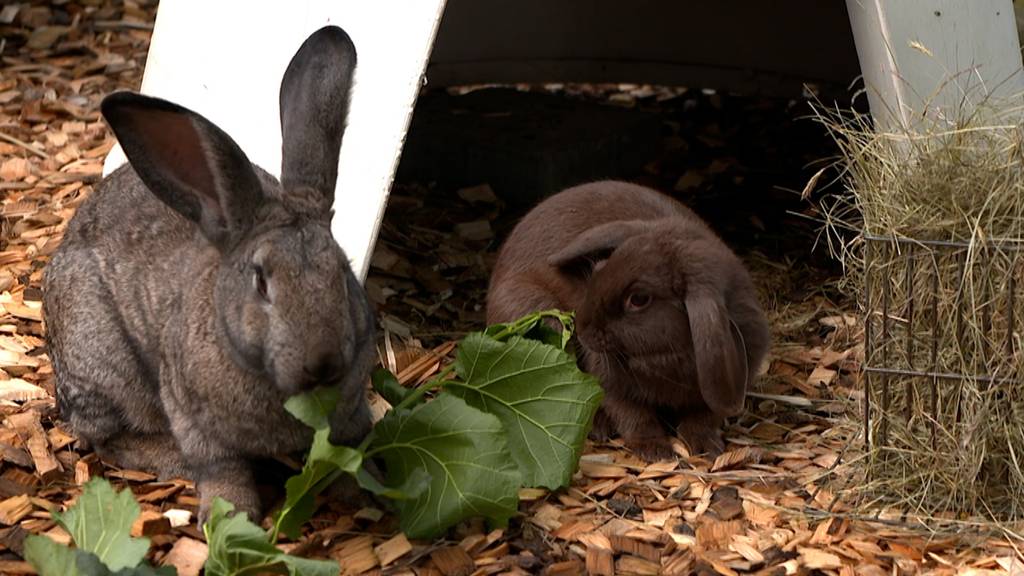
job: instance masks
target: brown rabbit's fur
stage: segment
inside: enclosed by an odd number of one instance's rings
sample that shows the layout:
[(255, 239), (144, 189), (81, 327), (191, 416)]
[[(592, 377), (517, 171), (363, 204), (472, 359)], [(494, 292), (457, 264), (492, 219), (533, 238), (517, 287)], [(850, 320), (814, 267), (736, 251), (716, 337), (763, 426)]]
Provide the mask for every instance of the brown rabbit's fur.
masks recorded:
[(721, 426), (725, 418), (742, 412), (744, 396), (766, 355), (771, 337), (751, 279), (741, 262), (697, 215), (681, 204), (649, 188), (617, 181), (604, 181), (573, 187), (543, 201), (521, 220), (503, 246), (491, 278), (487, 304), (487, 323), (507, 322), (534, 311), (554, 308), (576, 312), (578, 353), (583, 368), (599, 377), (607, 395), (595, 420), (594, 435), (602, 437), (617, 431), (632, 450), (649, 459), (670, 458), (674, 452), (661, 420), (669, 420), (694, 453), (722, 451)]

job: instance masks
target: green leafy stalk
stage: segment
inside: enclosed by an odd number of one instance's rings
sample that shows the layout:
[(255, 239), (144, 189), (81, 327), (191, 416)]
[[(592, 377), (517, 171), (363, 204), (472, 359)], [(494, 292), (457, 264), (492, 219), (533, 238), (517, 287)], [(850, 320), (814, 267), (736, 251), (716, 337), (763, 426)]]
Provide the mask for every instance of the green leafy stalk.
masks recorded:
[[(319, 388), (311, 392), (291, 397), (284, 406), (293, 416), (315, 430), (313, 442), (301, 473), (288, 479), (286, 483), (286, 497), (281, 509), (277, 512), (269, 537), (269, 542), (276, 542), (278, 534), (282, 533), (293, 539), (298, 537), (301, 526), (315, 513), (315, 497), (345, 474), (352, 475), (364, 489), (391, 499), (400, 499), (414, 497), (425, 488), (429, 480), (424, 471), (408, 476), (394, 486), (388, 486), (382, 483), (363, 467), (364, 454), (370, 439), (366, 439), (362, 445), (356, 448), (335, 445), (329, 442), (330, 430), (329, 417), (337, 404), (339, 393), (335, 388)], [(385, 381), (387, 377), (376, 373), (373, 381)], [(393, 385), (399, 386), (396, 379)]]
[[(555, 310), (547, 310), (528, 315), (510, 323), (490, 325), (483, 333), (498, 341), (504, 341), (513, 336), (527, 337), (561, 349), (565, 351), (572, 337), (574, 326), (574, 319), (573, 314)], [(561, 324), (561, 330), (557, 331), (547, 326), (543, 321), (548, 318), (556, 320)]]
[(230, 515), (234, 510), (233, 505), (217, 497), (213, 502), (209, 520), (203, 527), (209, 550), (209, 555), (205, 565), (205, 573), (209, 576), (244, 576), (261, 574), (266, 572), (284, 570), (291, 576), (336, 576), (340, 570), (339, 564), (331, 560), (313, 560), (288, 555), (276, 548), (268, 539), (267, 533), (258, 526), (249, 521), (245, 514)]
[[(395, 501), (405, 533), (413, 537), (431, 537), (469, 516), (483, 516), (501, 525), (515, 512), (520, 485), (555, 488), (567, 485), (576, 466), (589, 426), (603, 395), (595, 379), (581, 372), (568, 351), (573, 325), (572, 315), (556, 311), (544, 311), (467, 336), (460, 345), (455, 362), (415, 389), (405, 389), (389, 371), (379, 370), (373, 376), (373, 388), (395, 407), (377, 425), (372, 433), (355, 449), (329, 444), (329, 416), (337, 400), (337, 392), (317, 392), (290, 399), (285, 406), (295, 417), (315, 429), (314, 442), (302, 472), (288, 481), (286, 499), (269, 536), (272, 543), (280, 532), (296, 538), (302, 524), (313, 515), (316, 495), (344, 474), (354, 475), (363, 488)], [(387, 477), (384, 482), (361, 466), (372, 456), (384, 461)], [(444, 390), (428, 402), (425, 395), (436, 389)], [(552, 329), (548, 320), (556, 320), (562, 330)]]
[(319, 388), (309, 393), (295, 396), (286, 401), (285, 407), (293, 416), (315, 430), (313, 442), (302, 472), (286, 481), (286, 499), (277, 515), (268, 541), (275, 543), (280, 532), (297, 539), (302, 524), (311, 517), (315, 510), (315, 497), (343, 472), (354, 475), (361, 468), (363, 456), (361, 451), (344, 446), (335, 446), (329, 442), (329, 416), (333, 411), (338, 401), (340, 393), (336, 388)]

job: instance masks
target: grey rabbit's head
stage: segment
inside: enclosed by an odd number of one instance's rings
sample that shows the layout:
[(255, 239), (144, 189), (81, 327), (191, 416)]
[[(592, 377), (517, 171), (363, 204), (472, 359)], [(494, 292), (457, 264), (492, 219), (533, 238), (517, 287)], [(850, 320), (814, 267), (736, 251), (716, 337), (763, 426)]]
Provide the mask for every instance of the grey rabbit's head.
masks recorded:
[[(578, 338), (585, 354), (594, 354), (624, 364), (636, 377), (636, 382), (678, 382), (681, 378), (694, 380), (705, 403), (716, 415), (729, 416), (742, 412), (746, 391), (756, 371), (749, 365), (760, 361), (767, 346), (767, 332), (752, 285), (739, 260), (706, 227), (677, 218), (654, 220), (615, 221), (591, 228), (549, 258), (549, 262), (564, 269), (589, 262), (586, 294), (577, 313)], [(668, 404), (671, 398), (651, 400)]]
[(280, 100), (283, 147), (281, 182), (254, 166), (230, 136), (199, 114), (160, 99), (127, 92), (112, 93), (102, 102), (102, 112), (143, 183), (164, 203), (192, 222), (221, 260), (216, 273), (213, 310), (220, 339), (239, 366), (266, 377), (286, 395), (318, 385), (340, 382), (354, 361), (358, 344), (372, 338), (372, 318), (366, 296), (353, 274), (348, 259), (330, 233), (338, 161), (356, 58), (351, 39), (338, 27), (326, 27), (310, 36), (292, 59), (281, 83)]

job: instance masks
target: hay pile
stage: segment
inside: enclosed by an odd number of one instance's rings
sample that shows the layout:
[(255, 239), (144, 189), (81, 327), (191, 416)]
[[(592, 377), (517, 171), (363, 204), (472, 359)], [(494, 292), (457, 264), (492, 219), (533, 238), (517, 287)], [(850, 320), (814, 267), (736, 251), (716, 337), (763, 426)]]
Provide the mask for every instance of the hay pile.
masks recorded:
[(842, 150), (841, 168), (850, 195), (826, 207), (829, 245), (847, 267), (847, 279), (864, 309), (866, 343), (864, 429), (870, 440), (865, 456), (867, 481), (861, 488), (869, 503), (894, 505), (919, 516), (948, 518), (978, 516), (1002, 521), (1024, 519), (1024, 237), (1024, 135), (1019, 104), (987, 102), (959, 118), (919, 118), (913, 131), (875, 132), (867, 116), (818, 108), (818, 119), (827, 127)]

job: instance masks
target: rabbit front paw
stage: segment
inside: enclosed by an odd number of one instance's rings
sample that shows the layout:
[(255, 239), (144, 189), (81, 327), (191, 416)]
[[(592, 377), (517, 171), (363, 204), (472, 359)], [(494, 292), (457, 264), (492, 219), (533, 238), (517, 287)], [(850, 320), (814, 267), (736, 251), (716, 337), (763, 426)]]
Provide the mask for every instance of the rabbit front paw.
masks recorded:
[(209, 519), (214, 500), (218, 497), (234, 505), (234, 514), (246, 514), (250, 521), (259, 524), (263, 517), (261, 502), (252, 477), (252, 473), (247, 464), (243, 462), (230, 462), (202, 467), (197, 474), (197, 489), (199, 493), (200, 503), (198, 518), (198, 524), (201, 528)]
[(629, 436), (624, 436), (623, 439), (627, 447), (636, 454), (649, 462), (654, 462), (659, 461), (676, 459), (677, 457), (672, 447), (671, 440), (667, 434), (663, 433), (659, 435)]
[(721, 430), (721, 419), (713, 415), (703, 414), (692, 414), (682, 418), (676, 429), (677, 433), (685, 443), (691, 455), (703, 454), (713, 459), (724, 451), (725, 445)]

